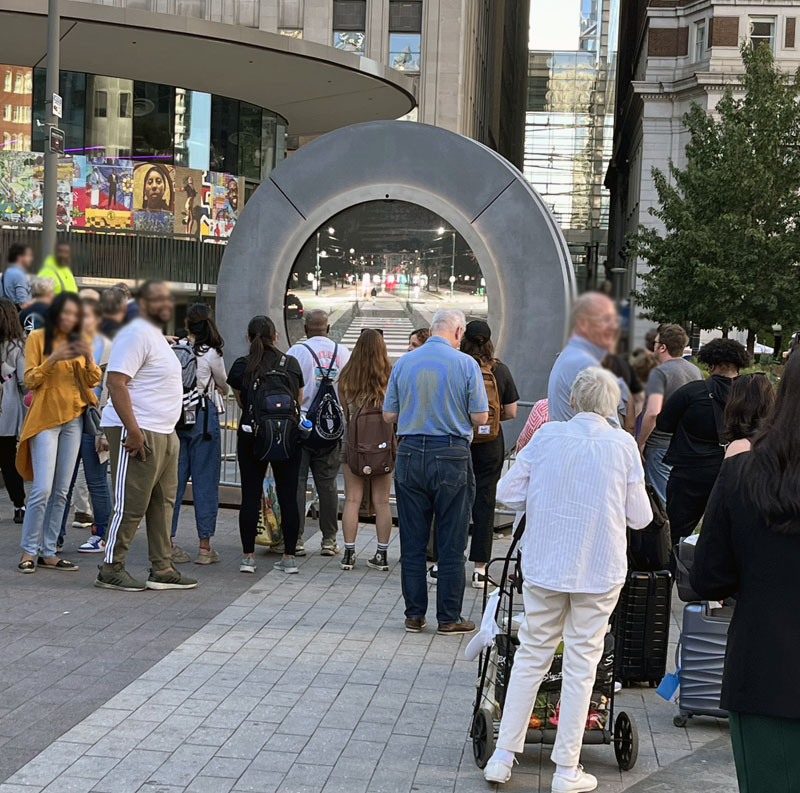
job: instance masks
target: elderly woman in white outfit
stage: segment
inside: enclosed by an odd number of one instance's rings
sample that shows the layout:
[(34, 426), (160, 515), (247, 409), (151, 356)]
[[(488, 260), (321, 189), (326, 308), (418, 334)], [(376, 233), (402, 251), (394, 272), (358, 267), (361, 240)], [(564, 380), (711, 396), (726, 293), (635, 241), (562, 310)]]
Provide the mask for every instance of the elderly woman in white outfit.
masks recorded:
[(608, 623), (626, 577), (626, 527), (644, 528), (652, 519), (641, 460), (634, 437), (608, 422), (606, 417), (615, 415), (621, 394), (614, 375), (598, 367), (591, 367), (578, 374), (571, 391), (571, 404), (577, 414), (569, 421), (546, 423), (517, 457), (516, 463), (498, 485), (497, 499), (515, 509), (526, 509), (527, 525), (521, 543), (525, 617), (519, 632), (520, 645), (516, 653), (496, 748), (484, 771), (487, 781), (504, 784), (510, 777), (515, 753), (522, 751), (535, 697), (563, 635), (563, 678), (558, 729), (551, 757), (557, 767), (552, 780), (552, 793), (581, 793), (596, 789), (597, 780), (579, 765), (581, 746), (596, 670), (602, 654)]

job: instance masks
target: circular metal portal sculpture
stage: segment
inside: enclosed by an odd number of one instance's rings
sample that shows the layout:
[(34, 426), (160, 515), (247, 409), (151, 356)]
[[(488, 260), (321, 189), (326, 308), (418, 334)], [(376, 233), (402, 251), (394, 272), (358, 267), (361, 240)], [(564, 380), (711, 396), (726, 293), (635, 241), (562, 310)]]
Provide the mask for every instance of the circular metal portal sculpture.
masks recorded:
[(568, 328), (570, 303), (574, 292), (574, 276), (566, 242), (549, 210), (516, 168), (493, 151), (467, 138), (430, 125), (386, 120), (349, 126), (319, 137), (285, 160), (259, 187), (241, 212), (223, 258), (217, 288), (217, 320), (225, 339), (228, 362), (245, 352), (244, 332), (250, 316), (265, 313), (280, 323), (289, 276), (302, 245), (332, 216), (351, 206), (374, 200), (397, 200), (418, 204), (438, 214), (464, 238), (476, 256), (487, 284), (488, 316), (499, 357), (510, 367), (523, 401), (545, 397), (549, 371), (564, 342)]

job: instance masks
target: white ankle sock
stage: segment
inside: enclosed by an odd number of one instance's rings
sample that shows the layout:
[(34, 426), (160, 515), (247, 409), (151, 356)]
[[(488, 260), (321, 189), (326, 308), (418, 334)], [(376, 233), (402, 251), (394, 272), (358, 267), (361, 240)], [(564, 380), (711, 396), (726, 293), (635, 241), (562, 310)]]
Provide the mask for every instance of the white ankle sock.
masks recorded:
[(496, 748), (492, 756), (492, 760), (493, 759), (499, 760), (508, 764), (513, 764), (515, 757), (515, 753), (510, 751), (505, 750), (498, 748)]
[(577, 766), (573, 766), (569, 767), (560, 765), (557, 765), (556, 773), (565, 777), (569, 779), (577, 779), (578, 775), (578, 770)]

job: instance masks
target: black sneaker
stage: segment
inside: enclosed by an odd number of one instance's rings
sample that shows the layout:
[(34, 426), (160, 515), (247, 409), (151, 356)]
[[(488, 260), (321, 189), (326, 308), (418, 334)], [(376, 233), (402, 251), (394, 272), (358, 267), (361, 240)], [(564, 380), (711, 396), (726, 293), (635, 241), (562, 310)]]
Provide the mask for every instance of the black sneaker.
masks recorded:
[(368, 560), (367, 565), (371, 568), (382, 571), (388, 571), (389, 569), (387, 551), (381, 550), (377, 550), (374, 556)]
[(105, 570), (103, 564), (98, 567), (99, 572), (94, 583), (94, 587), (125, 591), (145, 591), (147, 582), (135, 579), (129, 574), (122, 563), (119, 562), (112, 565), (112, 571)]
[(341, 570), (351, 570), (354, 568), (356, 560), (356, 553), (355, 549), (345, 548), (343, 557), (340, 563)]
[(57, 539), (57, 549), (60, 550), (63, 548), (64, 544), (65, 536), (63, 535), (59, 535)]
[(151, 569), (149, 577), (145, 587), (148, 589), (160, 590), (175, 589), (189, 589), (197, 587), (198, 582), (194, 579), (190, 578), (183, 575), (175, 569), (162, 573), (157, 573)]
[(24, 506), (23, 507), (15, 509), (14, 514), (13, 522), (16, 524), (21, 524), (24, 522), (25, 512), (26, 510)]

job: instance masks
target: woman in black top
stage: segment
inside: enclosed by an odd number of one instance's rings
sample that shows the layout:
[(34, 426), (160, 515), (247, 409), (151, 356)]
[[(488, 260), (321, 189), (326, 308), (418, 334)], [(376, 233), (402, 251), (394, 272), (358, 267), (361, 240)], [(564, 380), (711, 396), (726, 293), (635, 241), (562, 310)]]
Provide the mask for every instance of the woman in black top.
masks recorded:
[[(484, 588), (485, 568), (491, 558), (497, 485), (501, 474), (505, 451), (503, 431), (501, 426), (498, 436), (490, 441), (471, 444), (471, 452), (476, 489), (472, 513), (473, 527), (469, 558), (474, 564), (472, 584), (476, 588)], [(494, 349), (491, 339), (491, 331), (486, 321), (476, 320), (467, 324), (461, 344), (460, 350), (476, 359), (479, 365), (492, 367), (500, 400), (500, 421), (506, 421), (516, 417), (519, 395), (508, 367), (494, 357)]]
[(724, 411), (731, 385), (741, 369), (748, 365), (750, 358), (746, 350), (739, 342), (729, 339), (715, 339), (702, 347), (698, 355), (698, 361), (709, 366), (710, 379), (690, 382), (679, 389), (665, 402), (656, 424), (657, 429), (673, 435), (664, 462), (672, 467), (668, 483), (666, 508), (670, 521), (673, 547), (682, 538), (691, 535), (702, 517), (724, 456)]
[[(268, 463), (255, 456), (252, 430), (248, 423), (250, 413), (249, 388), (257, 377), (275, 368), (284, 356), (275, 346), (278, 336), (274, 323), (266, 316), (256, 316), (251, 319), (247, 330), (250, 352), (233, 363), (227, 379), (242, 410), (237, 436), (237, 457), (240, 469), (241, 489), (241, 503), (239, 523), (243, 554), (240, 572), (254, 573), (256, 569), (254, 552), (264, 480), (268, 465), (272, 468), (280, 510), (285, 552), (282, 559), (273, 566), (287, 573), (298, 573), (294, 557), (299, 533), (299, 515), (297, 497), (301, 451), (299, 443), (294, 455), (288, 460)], [(302, 402), (303, 375), (300, 365), (294, 357), (286, 355), (285, 365), (291, 384), (293, 398), (298, 404)]]
[(797, 668), (800, 655), (800, 588), (796, 585), (800, 555), (800, 424), (797, 407), (800, 402), (800, 356), (791, 356), (785, 368), (775, 406), (763, 432), (753, 440), (752, 450), (725, 460), (706, 510), (691, 574), (691, 585), (701, 597), (717, 600), (735, 595), (737, 600), (728, 635), (721, 704), (730, 714), (731, 735), (740, 788), (743, 793), (796, 793), (800, 784), (800, 675)]

